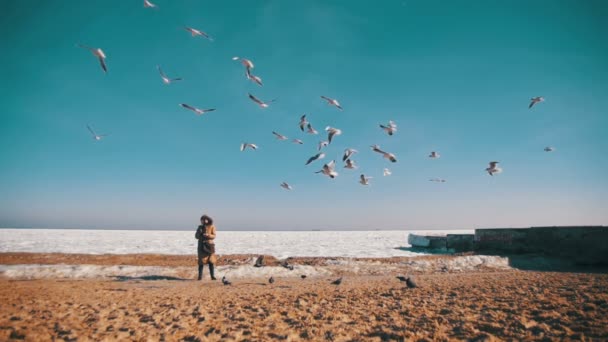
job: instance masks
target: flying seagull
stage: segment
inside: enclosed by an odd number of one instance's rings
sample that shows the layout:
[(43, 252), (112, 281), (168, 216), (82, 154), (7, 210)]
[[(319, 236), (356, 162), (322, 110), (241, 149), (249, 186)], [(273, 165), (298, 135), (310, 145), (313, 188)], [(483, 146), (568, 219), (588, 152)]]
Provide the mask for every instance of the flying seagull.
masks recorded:
[(287, 190), (292, 190), (292, 189), (291, 185), (287, 184), (289, 183), (283, 182), (279, 185), (283, 188)]
[(253, 95), (249, 93), (248, 95), (250, 99), (259, 105), (260, 107), (265, 108), (269, 107), (269, 104), (276, 101), (276, 99), (270, 100), (272, 101), (265, 102), (261, 100)]
[(328, 144), (332, 142), (332, 138), (335, 136), (343, 134), (341, 133), (343, 132), (339, 129), (328, 126), (324, 129), (328, 132)]
[(378, 145), (372, 145), (371, 147), (373, 151), (378, 153), (382, 154), (384, 158), (389, 159), (392, 163), (397, 162), (396, 156), (394, 154), (383, 151), (382, 151)]
[(335, 162), (333, 159), (332, 161), (324, 165), (322, 169), (314, 173), (321, 173), (328, 176), (333, 179), (334, 178), (337, 176), (338, 176), (338, 174), (335, 170)]
[(105, 62), (106, 56), (102, 49), (100, 48), (94, 48), (80, 44), (77, 45), (80, 47), (88, 50), (96, 57), (97, 57), (100, 63), (101, 68), (103, 69), (104, 73), (107, 73), (107, 67)]
[(302, 132), (303, 130), (304, 132), (304, 127), (307, 125), (309, 125), (309, 123), (306, 118), (306, 114), (303, 114), (300, 119), (299, 126)]
[(303, 141), (299, 139), (293, 139), (292, 142), (296, 144), (303, 144)]
[(190, 32), (193, 37), (200, 36), (201, 36), (209, 40), (210, 41), (214, 41), (214, 39), (205, 32), (189, 27), (184, 27), (185, 30), (189, 32)]
[(154, 4), (148, 0), (144, 0), (144, 8), (157, 8), (157, 5)]
[(552, 147), (548, 146), (549, 147), (545, 147), (544, 150), (546, 152), (552, 152), (556, 150)]
[(257, 150), (258, 146), (256, 144), (248, 143), (242, 143), (240, 147), (240, 150), (243, 151), (248, 147), (253, 150)]
[(309, 158), (305, 165), (308, 165), (314, 161), (318, 160), (319, 159), (323, 159), (325, 157), (325, 153), (323, 153), (321, 152)]
[(211, 112), (216, 110), (215, 108), (205, 109), (201, 109), (191, 106), (187, 104), (182, 103), (180, 106), (186, 109), (190, 110), (194, 112), (198, 115), (202, 115), (208, 112)]
[(389, 176), (393, 173), (387, 168), (384, 168), (383, 171), (383, 176)]
[(432, 151), (429, 156), (429, 158), (435, 159), (440, 158), (440, 154), (435, 151)]
[(397, 126), (393, 121), (389, 121), (388, 125), (379, 124), (381, 125), (379, 125), (381, 129), (382, 129), (390, 136), (392, 136), (397, 130)]
[(344, 154), (342, 160), (345, 161), (349, 159), (356, 153), (358, 153), (358, 151), (354, 149), (350, 148), (346, 148), (348, 149), (345, 149)]
[(183, 79), (181, 78), (170, 78), (162, 71), (161, 67), (157, 65), (157, 68), (161, 77), (162, 81), (166, 84), (169, 84), (175, 81), (180, 81)]
[(252, 74), (248, 68), (246, 71), (246, 75), (248, 79), (254, 82), (260, 86), (263, 86), (262, 79), (258, 76)]
[(285, 136), (274, 131), (273, 130), (272, 134), (275, 135), (278, 140), (286, 140), (289, 138)]
[(318, 145), (318, 151), (321, 151), (321, 149), (327, 146), (328, 146), (329, 142), (327, 141), (320, 141)]
[(247, 70), (248, 71), (254, 68), (254, 65), (252, 61), (248, 59), (239, 57), (233, 57), (232, 60), (239, 60)]
[(308, 123), (307, 126), (307, 133), (316, 135), (317, 133), (318, 135), (318, 131), (314, 129), (310, 123)]
[(487, 171), (489, 175), (493, 176), (493, 174), (497, 174), (502, 172), (502, 169), (496, 165), (500, 162), (495, 161), (491, 161), (490, 163), (489, 161), (489, 167), (485, 169)]
[(92, 135), (94, 140), (99, 141), (103, 138), (107, 136), (107, 134), (96, 134), (92, 128), (88, 125), (87, 124), (87, 128)]
[(529, 105), (529, 109), (533, 107), (534, 105), (538, 103), (543, 102), (545, 101), (544, 97), (538, 96), (539, 97), (535, 97), (531, 98), (531, 101)]
[(325, 96), (321, 96), (321, 98), (327, 101), (328, 105), (330, 105), (334, 106), (340, 110), (341, 112), (343, 109), (340, 105), (338, 101), (338, 100), (330, 98)]
[(344, 168), (351, 169), (356, 169), (358, 168), (355, 163), (355, 161), (351, 159), (348, 159), (345, 161), (346, 165), (345, 164)]
[(431, 178), (433, 179), (429, 179), (429, 181), (434, 182), (438, 182), (442, 183), (447, 181), (445, 179), (437, 178)]
[(359, 183), (363, 185), (369, 185), (369, 180), (374, 177), (365, 176), (364, 174), (361, 174)]

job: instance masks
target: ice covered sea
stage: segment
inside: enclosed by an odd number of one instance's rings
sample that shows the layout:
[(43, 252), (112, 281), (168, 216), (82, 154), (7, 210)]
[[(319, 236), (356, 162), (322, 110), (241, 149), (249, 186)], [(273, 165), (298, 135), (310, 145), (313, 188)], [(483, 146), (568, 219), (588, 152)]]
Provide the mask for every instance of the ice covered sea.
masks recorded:
[[(408, 233), (426, 234), (473, 233), (473, 230), (425, 231), (246, 231), (223, 231), (219, 230), (215, 241), (217, 254), (261, 254), (272, 255), (280, 259), (296, 256), (341, 257), (375, 257), (414, 256), (422, 254), (401, 249), (410, 247), (407, 241)], [(95, 254), (196, 254), (197, 241), (194, 237), (195, 231), (96, 230), (48, 229), (0, 229), (0, 252), (72, 253)]]

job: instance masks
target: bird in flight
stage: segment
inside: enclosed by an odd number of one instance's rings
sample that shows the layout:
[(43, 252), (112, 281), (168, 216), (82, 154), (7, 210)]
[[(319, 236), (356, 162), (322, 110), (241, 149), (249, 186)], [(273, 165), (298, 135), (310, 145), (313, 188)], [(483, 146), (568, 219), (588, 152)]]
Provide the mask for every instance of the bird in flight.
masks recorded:
[(327, 101), (328, 105), (330, 105), (334, 106), (340, 110), (341, 112), (343, 109), (338, 101), (338, 100), (330, 98), (325, 96), (321, 96), (321, 98)]
[(275, 135), (278, 140), (288, 140), (288, 137), (285, 136), (281, 134), (274, 131), (273, 130), (272, 134)]
[(352, 157), (355, 153), (358, 153), (358, 151), (354, 149), (350, 148), (346, 148), (348, 149), (345, 149), (342, 160), (345, 161), (346, 161)]
[(299, 126), (302, 132), (304, 132), (304, 127), (308, 125), (309, 125), (309, 123), (306, 118), (306, 114), (303, 114), (300, 119)]
[(330, 144), (331, 143), (334, 136), (341, 135), (342, 133), (343, 132), (339, 129), (328, 126), (324, 129), (328, 132), (328, 144)]
[(544, 97), (538, 96), (539, 97), (535, 97), (531, 98), (531, 101), (529, 105), (529, 109), (531, 109), (534, 105), (538, 103), (543, 102), (545, 101)]
[(154, 4), (148, 0), (144, 0), (144, 8), (157, 8), (157, 5)]
[(170, 78), (162, 71), (161, 67), (157, 65), (157, 68), (161, 77), (162, 81), (166, 84), (169, 84), (175, 81), (180, 81), (183, 79), (181, 78)]
[(187, 104), (181, 103), (180, 106), (186, 109), (190, 110), (194, 112), (198, 115), (202, 115), (208, 112), (211, 112), (217, 110), (213, 108), (207, 109), (201, 109), (191, 106)]
[(89, 50), (94, 56), (98, 58), (101, 67), (105, 74), (106, 72), (107, 74), (107, 67), (105, 62), (106, 56), (102, 49), (100, 48), (94, 48), (80, 44), (77, 45), (80, 47)]
[(333, 179), (334, 178), (337, 176), (338, 176), (338, 174), (335, 170), (335, 162), (333, 159), (332, 161), (324, 165), (322, 169), (314, 173), (321, 173), (328, 176)]
[(314, 129), (312, 125), (309, 122), (307, 125), (307, 133), (315, 135), (318, 134), (318, 131)]
[(319, 159), (323, 159), (325, 157), (325, 153), (323, 153), (321, 152), (309, 158), (305, 165), (308, 165), (314, 161), (318, 160)]
[(369, 180), (374, 177), (365, 176), (364, 174), (361, 174), (359, 183), (363, 185), (369, 185)]
[(429, 158), (435, 159), (440, 158), (440, 154), (435, 151), (432, 151), (429, 156)]
[(552, 152), (556, 150), (552, 147), (548, 146), (549, 147), (545, 147), (544, 150), (546, 152)]
[(348, 159), (345, 161), (346, 165), (345, 164), (344, 168), (351, 169), (356, 169), (358, 168), (355, 163), (355, 161), (351, 159)]
[(493, 174), (498, 174), (502, 172), (502, 169), (496, 165), (500, 162), (495, 161), (491, 161), (490, 163), (489, 161), (489, 167), (485, 169), (487, 171), (489, 175), (493, 176)]
[(445, 179), (437, 178), (433, 178), (428, 180), (432, 182), (437, 182), (442, 183), (447, 181)]
[(87, 124), (87, 128), (92, 135), (94, 140), (99, 141), (103, 138), (107, 136), (107, 134), (96, 134), (94, 130), (88, 125)]
[(296, 144), (301, 144), (299, 145), (303, 144), (303, 141), (299, 139), (293, 139), (292, 142)]
[(328, 146), (329, 142), (327, 141), (320, 141), (318, 145), (318, 151), (321, 151), (321, 149), (327, 146)]
[(184, 27), (185, 30), (189, 32), (190, 32), (193, 37), (199, 36), (203, 37), (212, 42), (214, 39), (209, 35), (206, 32), (189, 27)]
[(373, 151), (379, 153), (383, 155), (383, 157), (389, 160), (394, 163), (395, 162), (397, 162), (396, 156), (394, 154), (386, 152), (380, 149), (381, 148), (377, 145), (372, 145), (371, 147)]
[(279, 185), (283, 188), (287, 190), (292, 190), (292, 186), (285, 182), (283, 182)]
[(232, 60), (237, 60), (241, 62), (246, 69), (248, 71), (254, 68), (254, 65), (252, 61), (248, 59), (239, 57), (233, 57)]
[(248, 143), (242, 143), (240, 147), (240, 150), (243, 151), (247, 148), (249, 148), (253, 150), (257, 150), (258, 146), (256, 144)]
[(387, 168), (384, 168), (383, 171), (383, 176), (389, 176), (393, 173)]
[(391, 119), (388, 124), (389, 125), (385, 125), (381, 124), (379, 125), (381, 129), (382, 129), (390, 136), (392, 136), (397, 130), (397, 126)]
[(261, 100), (253, 95), (249, 93), (248, 95), (251, 100), (258, 104), (261, 108), (265, 108), (269, 107), (269, 104), (276, 101), (276, 99), (270, 100), (272, 101), (265, 102)]
[(258, 76), (252, 74), (248, 68), (246, 71), (247, 80), (248, 79), (254, 82), (260, 86), (263, 86), (262, 79)]

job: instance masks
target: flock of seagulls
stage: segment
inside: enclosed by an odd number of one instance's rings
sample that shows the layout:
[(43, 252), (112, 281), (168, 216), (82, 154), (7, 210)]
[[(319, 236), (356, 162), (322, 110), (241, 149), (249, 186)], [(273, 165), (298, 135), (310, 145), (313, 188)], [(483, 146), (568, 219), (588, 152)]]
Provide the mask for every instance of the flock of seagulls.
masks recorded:
[[(317, 153), (307, 159), (305, 166), (327, 157), (323, 150), (328, 147), (338, 136), (342, 135), (342, 130), (328, 125), (325, 129), (328, 139), (320, 141), (317, 146)], [(246, 79), (261, 87), (263, 86), (262, 77), (253, 74), (254, 64), (250, 59), (236, 56), (231, 59), (238, 62), (244, 67)], [(81, 44), (76, 44), (80, 48), (88, 50), (97, 58), (104, 73), (108, 72), (105, 52), (100, 48), (95, 48)], [(344, 169), (355, 170), (359, 167), (352, 157), (359, 151), (348, 147), (344, 152), (342, 159)], [(323, 165), (321, 169), (315, 173), (325, 175), (332, 179), (336, 178), (339, 174), (336, 170), (336, 160), (331, 160)], [(298, 124), (301, 131), (310, 135), (319, 135), (318, 131), (313, 127), (306, 114), (302, 114)], [(372, 151), (377, 153), (392, 163), (397, 163), (396, 154), (382, 150), (378, 144), (370, 145)], [(185, 26), (182, 28), (194, 37), (200, 37), (212, 42), (214, 38), (200, 29)], [(202, 109), (185, 103), (180, 103), (179, 106), (200, 116), (216, 110), (215, 108)], [(169, 77), (163, 70), (159, 64), (156, 67), (163, 83), (167, 85), (184, 80), (180, 77)], [(262, 109), (267, 108), (278, 99), (275, 99), (265, 101), (249, 92), (247, 97)], [(379, 124), (380, 129), (389, 136), (395, 135), (397, 131), (397, 124), (390, 119), (386, 124)], [(485, 171), (491, 176), (502, 173), (502, 168), (498, 166), (499, 161), (491, 161)], [(330, 106), (334, 107), (340, 111), (345, 110), (337, 99), (323, 95), (319, 97)], [(240, 151), (250, 150), (254, 151), (258, 150), (258, 145), (250, 142), (243, 142), (240, 146)], [(531, 97), (528, 108), (531, 109), (536, 105), (545, 101), (544, 96)], [(359, 183), (364, 186), (368, 186), (373, 178), (362, 173), (359, 177)], [(86, 125), (94, 140), (100, 141), (108, 134), (98, 134), (88, 125)], [(277, 132), (271, 131), (278, 141), (290, 140), (287, 136)], [(144, 8), (158, 9), (157, 5), (148, 0), (143, 0)], [(432, 159), (437, 159), (442, 156), (436, 151), (431, 151), (428, 157)], [(285, 181), (279, 185), (286, 190), (291, 190), (294, 188)], [(447, 180), (440, 178), (430, 178), (431, 182), (443, 183)], [(386, 177), (392, 174), (391, 170), (384, 168), (382, 175)], [(303, 140), (295, 138), (292, 142), (299, 145), (305, 144)], [(554, 147), (546, 146), (543, 151), (548, 152), (555, 151)]]

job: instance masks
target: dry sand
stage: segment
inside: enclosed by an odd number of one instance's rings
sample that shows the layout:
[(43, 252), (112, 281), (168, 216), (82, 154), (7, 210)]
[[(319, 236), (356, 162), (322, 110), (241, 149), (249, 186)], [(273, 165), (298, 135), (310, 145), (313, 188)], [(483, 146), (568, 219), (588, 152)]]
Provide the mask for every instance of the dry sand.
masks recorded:
[[(220, 281), (200, 281), (188, 280), (180, 281), (135, 279), (122, 281), (104, 279), (84, 280), (68, 280), (58, 279), (30, 280), (0, 279), (0, 340), (23, 339), (30, 341), (64, 340), (95, 341), (133, 340), (140, 341), (220, 341), (242, 340), (257, 341), (283, 340), (342, 341), (425, 340), (580, 340), (587, 339), (608, 340), (608, 274), (554, 273), (512, 270), (496, 271), (480, 271), (471, 273), (425, 273), (415, 276), (420, 288), (407, 289), (391, 274), (371, 276), (346, 275), (340, 287), (329, 283), (336, 277), (300, 278), (277, 278), (275, 284), (268, 284), (267, 279), (240, 279), (231, 286), (223, 286)], [(20, 255), (18, 263), (44, 256)], [(0, 255), (0, 264), (7, 264), (8, 255)], [(138, 257), (147, 265), (154, 257)], [(244, 255), (229, 260), (249, 260)], [(90, 264), (92, 259), (81, 256), (83, 262)], [(107, 262), (116, 262), (107, 256)]]

